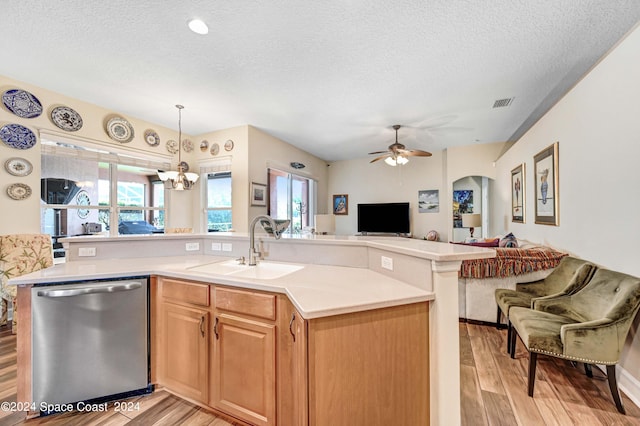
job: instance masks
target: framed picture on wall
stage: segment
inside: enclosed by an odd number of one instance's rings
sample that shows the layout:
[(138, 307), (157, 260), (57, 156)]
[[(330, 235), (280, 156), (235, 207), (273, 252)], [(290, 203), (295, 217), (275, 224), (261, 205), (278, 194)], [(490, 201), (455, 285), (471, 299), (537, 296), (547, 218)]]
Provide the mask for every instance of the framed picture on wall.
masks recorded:
[(559, 225), (559, 162), (558, 158), (559, 142), (556, 142), (534, 156), (534, 176), (536, 180), (535, 187), (535, 223), (557, 226)]
[(453, 222), (454, 228), (462, 228), (462, 214), (469, 214), (473, 213), (473, 190), (453, 190)]
[(252, 182), (250, 192), (251, 202), (251, 206), (267, 206), (267, 185), (263, 184)]
[(344, 194), (340, 194), (338, 195), (333, 195), (333, 211), (334, 215), (348, 215), (348, 195)]
[(525, 223), (525, 163), (522, 163), (511, 171), (511, 178), (512, 218), (512, 222)]
[(418, 193), (418, 209), (419, 213), (439, 213), (439, 190), (419, 190)]

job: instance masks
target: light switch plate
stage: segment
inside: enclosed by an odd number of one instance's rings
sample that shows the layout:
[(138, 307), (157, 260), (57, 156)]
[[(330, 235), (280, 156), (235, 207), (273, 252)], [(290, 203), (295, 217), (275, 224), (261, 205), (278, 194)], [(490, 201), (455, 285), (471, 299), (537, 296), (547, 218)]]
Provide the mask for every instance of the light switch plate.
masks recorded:
[(389, 257), (381, 256), (381, 267), (392, 271), (393, 269), (393, 259)]
[(78, 250), (78, 256), (81, 257), (92, 257), (96, 256), (96, 248), (94, 247), (80, 247)]
[(222, 251), (224, 251), (228, 252), (232, 251), (232, 243), (223, 243), (222, 246)]
[(222, 249), (222, 244), (218, 242), (215, 242), (211, 243), (211, 250), (214, 251), (221, 251)]
[(199, 249), (199, 243), (197, 242), (192, 242), (190, 243), (186, 243), (185, 246), (185, 250), (188, 251), (198, 251)]

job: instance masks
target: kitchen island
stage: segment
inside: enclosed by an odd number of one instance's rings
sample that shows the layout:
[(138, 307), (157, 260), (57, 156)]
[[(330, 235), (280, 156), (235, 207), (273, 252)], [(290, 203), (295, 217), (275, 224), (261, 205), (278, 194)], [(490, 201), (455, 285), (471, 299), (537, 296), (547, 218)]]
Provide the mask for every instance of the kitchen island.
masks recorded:
[[(64, 241), (69, 262), (12, 280), (24, 296), (28, 285), (146, 275), (152, 276), (152, 315), (165, 315), (177, 306), (207, 316), (206, 326), (201, 331), (212, 332), (209, 346), (214, 352), (212, 365), (203, 367), (210, 376), (225, 358), (216, 341), (219, 330), (243, 330), (239, 320), (251, 321), (253, 335), (268, 336), (255, 341), (273, 341), (276, 348), (277, 375), (286, 368), (292, 371), (284, 378), (294, 391), (281, 388), (282, 382), (265, 384), (276, 389), (277, 417), (259, 416), (247, 421), (259, 424), (294, 424), (290, 412), (312, 424), (321, 424), (320, 416), (330, 414), (338, 416), (338, 400), (346, 412), (359, 413), (358, 408), (371, 410), (364, 401), (371, 399), (377, 406), (392, 405), (400, 412), (415, 412), (417, 417), (408, 417), (407, 421), (427, 418), (433, 424), (459, 424), (459, 352), (457, 334), (457, 273), (461, 260), (495, 256), (493, 250), (398, 238), (363, 238), (345, 237), (260, 239), (268, 263), (301, 266), (296, 270), (279, 277), (266, 279), (211, 272), (207, 266), (244, 256), (248, 253), (248, 236), (235, 234), (179, 234), (162, 236), (100, 237), (71, 238)], [(216, 381), (203, 395), (189, 394), (190, 399), (235, 415), (234, 408), (224, 409), (226, 402), (218, 398), (220, 405), (209, 402), (224, 389)], [(152, 372), (155, 364), (161, 386), (166, 380), (168, 351), (163, 358), (161, 337), (152, 346)], [(166, 289), (174, 296), (185, 292), (174, 290), (180, 285), (190, 285), (203, 295), (193, 306), (183, 301), (171, 301)], [(265, 308), (259, 312), (241, 312), (229, 305), (219, 305), (222, 300), (247, 300)], [(292, 346), (296, 336), (305, 343), (302, 352)], [(21, 397), (29, 397), (29, 383), (22, 383)], [(387, 375), (368, 374), (377, 368), (390, 370)], [(29, 320), (20, 310), (19, 322), (25, 327)], [(412, 365), (415, 371), (405, 371), (397, 366)], [(385, 414), (373, 413), (371, 419), (382, 419)], [(267, 319), (259, 324), (254, 320), (264, 314)], [(372, 357), (379, 357), (380, 366), (371, 363)], [(28, 306), (28, 301), (20, 299), (19, 306)], [(390, 395), (395, 395), (396, 401), (384, 401)], [(341, 377), (340, 373), (350, 372), (353, 377)], [(396, 388), (389, 393), (382, 392), (385, 387)], [(381, 383), (396, 376), (397, 382)], [(159, 328), (154, 331), (159, 336), (166, 336)], [(361, 342), (348, 336), (364, 336)], [(222, 368), (219, 375), (232, 370)]]

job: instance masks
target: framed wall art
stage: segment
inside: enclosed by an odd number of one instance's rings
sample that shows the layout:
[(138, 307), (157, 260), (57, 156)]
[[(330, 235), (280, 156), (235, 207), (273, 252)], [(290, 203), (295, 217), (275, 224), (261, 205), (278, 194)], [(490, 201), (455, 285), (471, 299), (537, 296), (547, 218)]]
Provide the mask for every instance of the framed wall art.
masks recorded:
[(557, 226), (559, 225), (559, 162), (558, 158), (559, 142), (556, 142), (534, 156), (534, 176), (536, 180), (535, 187), (535, 223)]
[(267, 185), (253, 182), (251, 183), (250, 196), (251, 206), (267, 206)]
[(522, 163), (511, 171), (511, 192), (512, 204), (511, 202), (512, 210), (512, 222), (521, 223), (525, 223), (525, 163)]
[(348, 195), (344, 194), (340, 194), (338, 195), (333, 195), (333, 211), (334, 215), (348, 215)]
[(439, 213), (439, 190), (418, 190), (418, 209), (419, 213)]
[(473, 213), (473, 190), (453, 190), (453, 222), (454, 228), (462, 228), (462, 214), (469, 214)]

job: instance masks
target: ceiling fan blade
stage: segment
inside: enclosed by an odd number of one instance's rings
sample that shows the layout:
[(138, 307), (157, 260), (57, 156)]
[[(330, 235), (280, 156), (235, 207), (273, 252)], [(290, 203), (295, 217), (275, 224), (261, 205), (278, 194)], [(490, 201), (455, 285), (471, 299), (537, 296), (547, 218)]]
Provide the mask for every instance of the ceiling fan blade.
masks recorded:
[(377, 157), (370, 161), (370, 163), (372, 163), (388, 157), (390, 156), (390, 153), (387, 153), (387, 154)]
[(427, 157), (432, 156), (432, 153), (420, 150), (411, 150), (403, 154), (403, 155), (408, 156), (416, 156)]
[(390, 152), (387, 150), (383, 150), (385, 151), (379, 151), (367, 153), (370, 155), (381, 154)]

